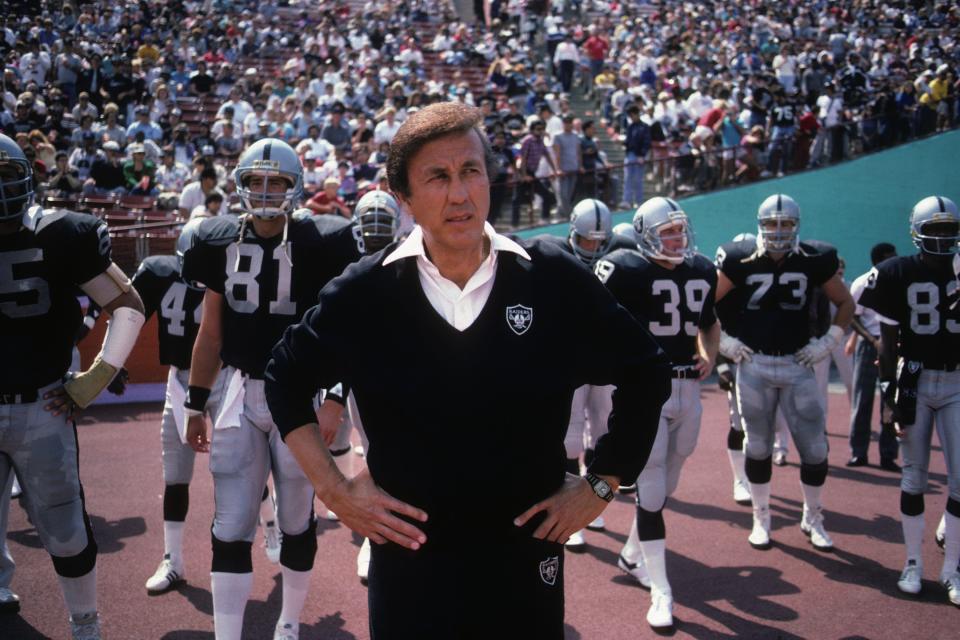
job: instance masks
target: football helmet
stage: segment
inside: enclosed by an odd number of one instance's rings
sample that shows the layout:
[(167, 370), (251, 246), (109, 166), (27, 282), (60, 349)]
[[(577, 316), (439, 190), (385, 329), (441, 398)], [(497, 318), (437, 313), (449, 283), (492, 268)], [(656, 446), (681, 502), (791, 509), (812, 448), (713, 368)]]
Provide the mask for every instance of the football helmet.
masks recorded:
[(355, 208), (353, 218), (354, 225), (352, 230), (360, 252), (366, 254), (372, 254), (382, 249), (393, 241), (399, 228), (400, 208), (395, 198), (387, 192), (379, 190), (374, 190), (367, 193), (359, 199)]
[(625, 239), (634, 244), (637, 244), (637, 237), (635, 231), (631, 222), (623, 222), (614, 226), (612, 231), (614, 236), (618, 236)]
[(758, 209), (758, 228), (757, 245), (760, 253), (767, 252), (787, 253), (796, 249), (799, 243), (800, 209), (797, 203), (790, 196), (783, 194), (774, 194), (765, 199)]
[[(178, 270), (182, 276), (183, 271), (184, 257), (186, 253), (194, 244), (200, 225), (206, 217), (198, 217), (190, 220), (182, 227), (175, 246), (175, 252)], [(201, 289), (206, 288), (203, 284), (193, 281), (183, 281), (192, 288)]]
[[(650, 259), (663, 260), (677, 265), (693, 255), (695, 250), (694, 233), (687, 215), (675, 200), (664, 197), (654, 197), (643, 203), (637, 210), (633, 218), (633, 226), (637, 239), (637, 246), (641, 253)], [(674, 225), (678, 223), (682, 224), (682, 229), (674, 233), (662, 236), (661, 228)], [(664, 240), (681, 240), (679, 250), (667, 250), (664, 245)]]
[[(299, 158), (293, 149), (284, 141), (272, 138), (266, 138), (253, 143), (241, 156), (235, 171), (236, 188), (244, 210), (248, 213), (261, 218), (271, 218), (292, 213), (303, 196), (303, 169)], [(283, 193), (269, 193), (265, 187), (263, 191), (251, 191), (246, 184), (252, 176), (274, 177), (279, 176), (287, 180), (289, 187)]]
[[(572, 212), (568, 240), (575, 255), (586, 264), (591, 266), (608, 251), (612, 240), (612, 215), (607, 205), (596, 199), (584, 199), (577, 203)], [(600, 242), (595, 250), (586, 249), (580, 245), (580, 238)]]
[(0, 134), (0, 221), (6, 221), (18, 219), (32, 206), (35, 194), (32, 165), (18, 144), (8, 136)]
[[(930, 196), (921, 200), (913, 207), (910, 218), (910, 232), (914, 243), (922, 252), (935, 255), (949, 255), (957, 253), (960, 240), (960, 215), (956, 204), (948, 198), (940, 196)], [(935, 235), (931, 233), (933, 225), (937, 225), (943, 233)]]

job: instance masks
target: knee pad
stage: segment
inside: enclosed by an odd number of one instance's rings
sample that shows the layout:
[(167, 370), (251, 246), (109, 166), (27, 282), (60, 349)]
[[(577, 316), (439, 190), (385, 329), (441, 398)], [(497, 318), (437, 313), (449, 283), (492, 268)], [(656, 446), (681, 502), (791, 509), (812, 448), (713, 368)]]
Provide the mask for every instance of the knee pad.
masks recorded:
[(579, 460), (575, 458), (566, 458), (565, 470), (566, 472), (575, 475), (580, 475), (580, 469)]
[(189, 504), (189, 484), (171, 484), (165, 486), (163, 501), (163, 517), (164, 521), (173, 522), (183, 522), (188, 512)]
[(728, 432), (727, 441), (727, 448), (731, 450), (742, 451), (744, 439), (744, 432), (731, 427)]
[(223, 573), (249, 573), (253, 572), (251, 552), (252, 543), (244, 540), (229, 542), (222, 541), (211, 533), (213, 555), (211, 571)]
[[(87, 514), (84, 507), (83, 512), (83, 522), (87, 538), (87, 544), (78, 554), (70, 556), (58, 556), (51, 553), (51, 558), (56, 574), (68, 578), (76, 578), (86, 575), (95, 568), (98, 549)], [(83, 502), (83, 494), (81, 488), (81, 502)]]
[(293, 535), (284, 532), (281, 541), (280, 561), (281, 565), (296, 571), (309, 571), (313, 568), (315, 555), (317, 550), (316, 531), (316, 519), (311, 516), (307, 529), (302, 533)]
[(960, 501), (953, 498), (948, 498), (946, 505), (946, 512), (954, 516), (960, 518)]
[(748, 456), (745, 460), (745, 469), (748, 480), (752, 483), (757, 484), (765, 484), (770, 482), (772, 475), (772, 457), (770, 456), (760, 460), (753, 459)]
[(822, 486), (825, 482), (828, 472), (828, 463), (824, 461), (817, 464), (810, 464), (801, 462), (800, 469), (800, 478), (802, 483), (811, 486)]
[(637, 510), (637, 522), (638, 538), (641, 540), (659, 540), (665, 538), (665, 524), (661, 509), (656, 511), (647, 511), (638, 505)]
[(917, 516), (924, 513), (924, 494), (914, 494), (901, 491), (900, 500), (900, 509), (902, 514), (909, 516)]

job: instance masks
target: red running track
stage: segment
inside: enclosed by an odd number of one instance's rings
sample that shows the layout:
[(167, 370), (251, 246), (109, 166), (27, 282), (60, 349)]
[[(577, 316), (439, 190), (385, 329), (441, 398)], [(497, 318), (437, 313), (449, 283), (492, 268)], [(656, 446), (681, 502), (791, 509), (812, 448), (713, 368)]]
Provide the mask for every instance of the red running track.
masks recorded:
[[(676, 638), (956, 638), (960, 613), (947, 602), (944, 590), (936, 583), (942, 557), (931, 538), (946, 499), (946, 477), (940, 448), (935, 444), (927, 506), (924, 592), (917, 598), (902, 596), (895, 587), (903, 559), (898, 512), (898, 477), (876, 468), (845, 469), (848, 404), (844, 395), (832, 395), (828, 426), (831, 468), (825, 491), (826, 526), (836, 542), (834, 553), (815, 552), (798, 528), (801, 504), (796, 451), (791, 451), (788, 467), (773, 470), (773, 550), (753, 551), (746, 541), (751, 521), (748, 509), (732, 501), (731, 476), (725, 452), (727, 424), (726, 398), (713, 387), (704, 387), (705, 412), (698, 448), (685, 466), (678, 491), (667, 505), (668, 568), (675, 597)], [(105, 638), (116, 640), (196, 640), (213, 638), (209, 578), (212, 483), (204, 461), (198, 461), (185, 536), (187, 584), (178, 591), (149, 598), (143, 586), (162, 556), (161, 479), (158, 405), (97, 408), (82, 419), (79, 429), (83, 482), (99, 548), (99, 597)], [(588, 552), (567, 557), (567, 639), (631, 640), (655, 635), (644, 622), (649, 596), (614, 565), (633, 516), (632, 500), (621, 496), (606, 510), (607, 532), (587, 532)], [(322, 522), (311, 594), (303, 615), (302, 640), (367, 639), (365, 590), (354, 577), (358, 539), (341, 525)], [(50, 561), (19, 505), (13, 504), (8, 542), (19, 566), (13, 584), (23, 603), (20, 615), (0, 616), (0, 640), (69, 637), (60, 591)], [(280, 610), (279, 569), (267, 562), (257, 537), (254, 556), (255, 584), (246, 612), (244, 639), (269, 639)], [(511, 638), (509, 622), (505, 620), (502, 638)]]

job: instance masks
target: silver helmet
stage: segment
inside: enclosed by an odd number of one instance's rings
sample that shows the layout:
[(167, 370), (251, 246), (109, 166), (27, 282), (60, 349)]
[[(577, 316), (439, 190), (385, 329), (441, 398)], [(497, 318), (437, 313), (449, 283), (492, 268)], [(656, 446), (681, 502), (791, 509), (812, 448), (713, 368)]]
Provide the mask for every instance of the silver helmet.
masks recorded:
[(396, 235), (399, 228), (400, 214), (400, 207), (396, 199), (386, 191), (374, 190), (367, 193), (359, 199), (354, 210), (353, 221), (353, 234), (360, 252), (366, 254), (375, 253), (394, 241)]
[(613, 235), (623, 238), (633, 244), (637, 244), (637, 237), (632, 222), (623, 222), (613, 226)]
[[(919, 201), (913, 208), (910, 218), (910, 232), (914, 243), (922, 252), (935, 255), (948, 255), (957, 253), (960, 240), (960, 215), (956, 204), (948, 198), (940, 196), (929, 196)], [(933, 234), (932, 225), (936, 225), (941, 233)]]
[(758, 228), (757, 245), (760, 252), (770, 252), (785, 253), (793, 251), (798, 247), (799, 241), (800, 211), (799, 205), (790, 196), (783, 194), (774, 194), (765, 199), (758, 209)]
[[(687, 215), (677, 202), (670, 198), (662, 197), (654, 197), (643, 203), (637, 210), (633, 218), (633, 226), (637, 239), (637, 246), (641, 253), (651, 259), (662, 260), (678, 265), (693, 255), (695, 248), (694, 233)], [(664, 240), (680, 240), (679, 249), (667, 250), (664, 245)], [(662, 231), (672, 227), (677, 229), (665, 235)]]
[(15, 141), (6, 135), (0, 134), (0, 221), (6, 221), (18, 219), (32, 206), (34, 199), (33, 167), (21, 148)]
[[(582, 261), (591, 266), (608, 251), (612, 240), (612, 215), (607, 205), (596, 199), (583, 199), (572, 210), (568, 240), (575, 255)], [(580, 239), (599, 241), (599, 245), (594, 249), (586, 249), (580, 243)]]
[[(266, 138), (253, 143), (241, 156), (235, 171), (236, 188), (244, 211), (260, 218), (271, 218), (292, 213), (303, 196), (303, 169), (299, 158), (291, 147), (280, 139)], [(252, 176), (281, 177), (287, 181), (289, 186), (283, 193), (268, 193), (266, 187), (261, 191), (251, 191), (248, 187), (249, 180)]]

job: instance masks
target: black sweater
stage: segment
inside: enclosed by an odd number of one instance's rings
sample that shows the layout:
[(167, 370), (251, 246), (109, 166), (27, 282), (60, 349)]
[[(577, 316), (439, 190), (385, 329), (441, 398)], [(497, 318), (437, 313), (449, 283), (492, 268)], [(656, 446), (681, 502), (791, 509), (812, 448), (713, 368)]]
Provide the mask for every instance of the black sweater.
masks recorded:
[[(529, 535), (529, 526), (521, 534), (511, 520), (558, 489), (564, 478), (564, 441), (574, 389), (584, 384), (616, 384), (608, 434), (599, 440), (591, 471), (633, 481), (642, 469), (654, 441), (661, 407), (670, 392), (670, 365), (652, 338), (578, 261), (550, 244), (535, 240), (523, 243), (532, 260), (507, 252), (500, 253), (494, 287), (477, 321), (461, 333), (436, 313), (421, 289), (414, 257), (381, 266), (391, 249), (361, 260), (328, 284), (300, 323), (287, 329), (266, 370), (266, 394), (270, 409), (282, 435), (316, 420), (310, 400), (319, 386), (328, 387), (341, 380), (353, 389), (369, 443), (367, 462), (373, 478), (388, 494), (427, 511), (430, 520), (423, 526), (430, 545), (445, 546), (480, 537)], [(519, 328), (510, 320), (511, 307), (529, 319)]]

